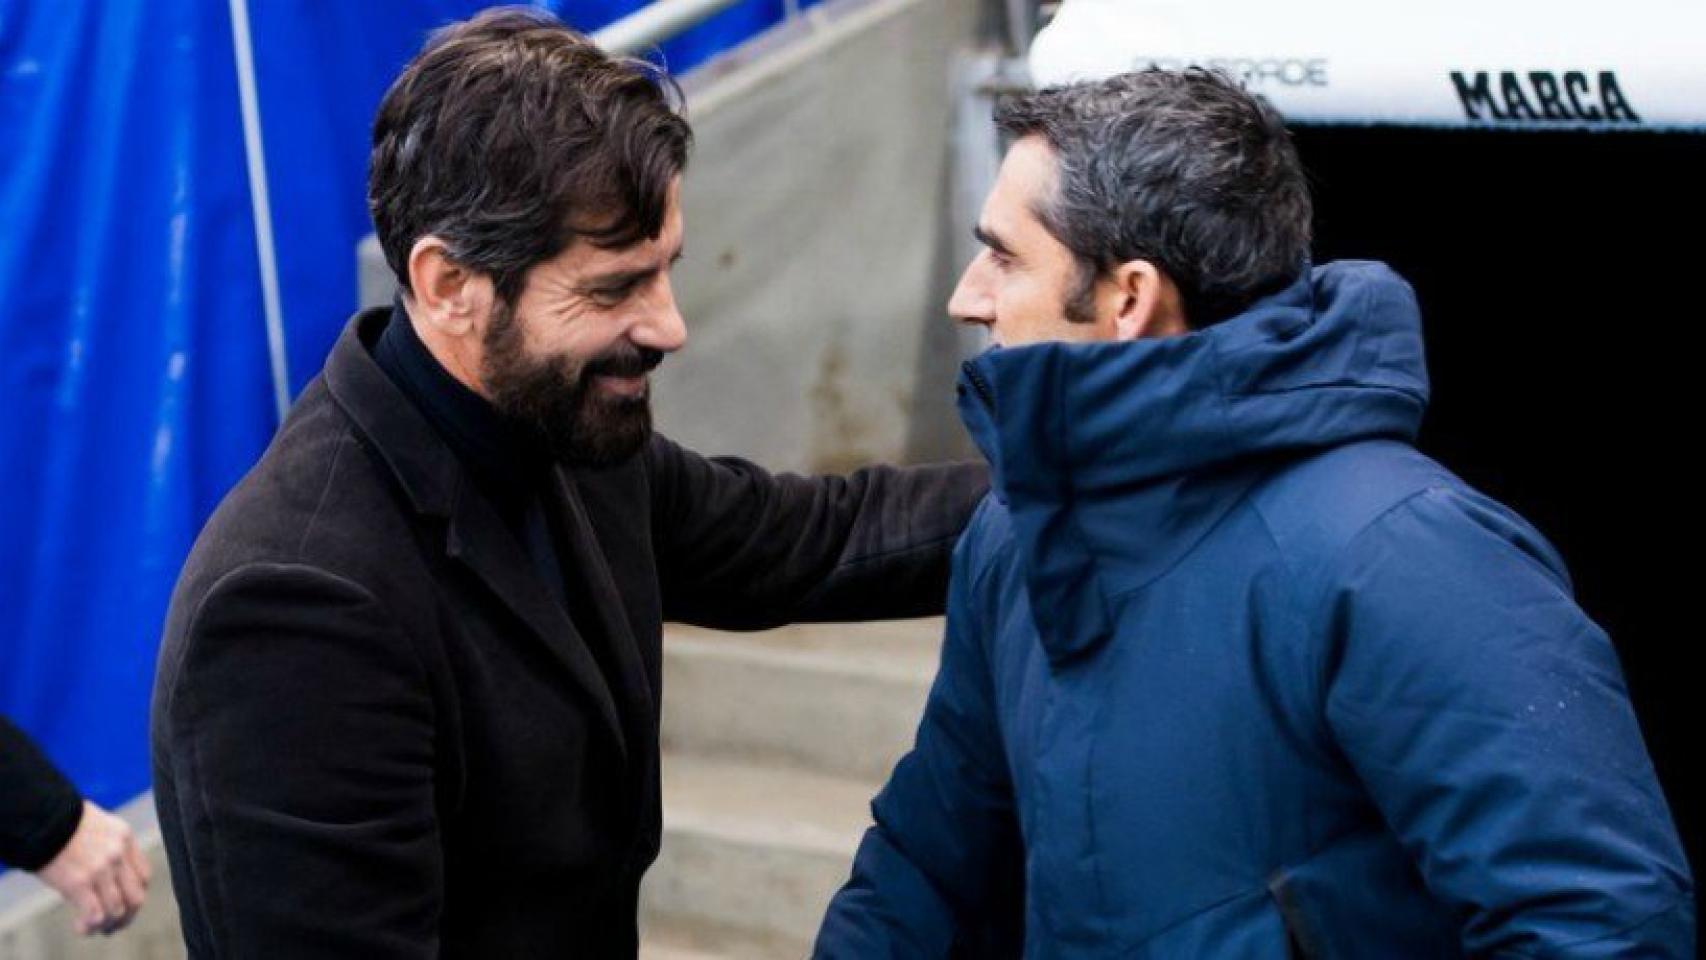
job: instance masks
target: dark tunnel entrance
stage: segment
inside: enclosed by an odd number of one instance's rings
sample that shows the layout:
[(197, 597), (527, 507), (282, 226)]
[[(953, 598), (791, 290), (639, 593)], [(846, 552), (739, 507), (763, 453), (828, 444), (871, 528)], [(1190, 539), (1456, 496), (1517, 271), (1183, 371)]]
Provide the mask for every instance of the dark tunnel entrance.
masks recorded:
[(1651, 753), (1696, 872), (1702, 866), (1702, 796), (1694, 734), (1704, 718), (1693, 649), (1702, 635), (1700, 569), (1697, 393), (1706, 377), (1698, 355), (1706, 273), (1706, 133), (1505, 131), (1299, 125), (1294, 132), (1316, 192), (1316, 259), (1362, 258), (1387, 260), (1416, 286), (1423, 313), (1434, 392), (1421, 446), (1471, 483), (1523, 513), (1560, 549), (1570, 567), (1581, 604), (1614, 638)]

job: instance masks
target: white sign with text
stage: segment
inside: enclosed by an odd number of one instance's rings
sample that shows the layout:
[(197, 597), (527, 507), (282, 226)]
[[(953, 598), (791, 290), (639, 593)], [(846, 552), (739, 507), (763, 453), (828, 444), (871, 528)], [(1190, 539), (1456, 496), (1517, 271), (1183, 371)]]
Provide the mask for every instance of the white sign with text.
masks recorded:
[(1247, 0), (1190, 3), (1161, 0), (1064, 0), (1054, 20), (1038, 35), (1030, 52), (1030, 71), (1038, 87), (1106, 76), (1132, 69), (1197, 65), (1221, 69), (1270, 99), (1289, 119), (1309, 122), (1548, 128), (1637, 129), (1706, 129), (1706, 2), (1699, 0), (1626, 0), (1616, 5), (1572, 0), (1440, 0), (1427, 4), (1325, 0), (1288, 4)]

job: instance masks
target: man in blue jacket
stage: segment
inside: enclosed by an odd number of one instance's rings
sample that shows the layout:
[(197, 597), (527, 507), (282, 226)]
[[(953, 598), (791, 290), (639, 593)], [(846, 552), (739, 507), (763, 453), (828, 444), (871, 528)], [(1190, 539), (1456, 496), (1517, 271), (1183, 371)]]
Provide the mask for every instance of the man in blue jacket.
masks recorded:
[(965, 364), (960, 389), (962, 416), (994, 469), (994, 487), (957, 547), (943, 660), (915, 743), (873, 805), (875, 821), (822, 927), (818, 956), (855, 958), (989, 955), (1162, 957), (1694, 956), (1692, 881), (1607, 636), (1576, 606), (1562, 561), (1536, 529), (1414, 449), (1428, 391), (1417, 305), (1410, 286), (1380, 263), (1308, 264), (1311, 206), (1304, 175), (1278, 114), (1214, 73), (1148, 71), (1008, 100), (996, 120), (1015, 139), (977, 225), (986, 250), (966, 269), (949, 312), (990, 329), (997, 348)]

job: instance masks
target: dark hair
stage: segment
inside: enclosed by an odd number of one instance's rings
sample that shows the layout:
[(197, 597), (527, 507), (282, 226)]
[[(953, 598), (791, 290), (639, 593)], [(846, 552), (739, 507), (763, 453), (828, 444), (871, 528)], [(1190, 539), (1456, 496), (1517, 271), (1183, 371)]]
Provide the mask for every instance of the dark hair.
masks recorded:
[(1010, 137), (1041, 135), (1059, 160), (1055, 195), (1036, 212), (1045, 227), (1076, 256), (1080, 265), (1079, 300), (1085, 300), (1096, 277), (1120, 263), (1142, 258), (1155, 264), (1180, 287), (1189, 326), (1199, 329), (1230, 316), (1298, 275), (1309, 255), (1312, 209), (1306, 178), (1281, 116), (1262, 97), (1249, 93), (1224, 74), (1193, 68), (1182, 71), (1146, 70), (1007, 98), (997, 105), (995, 122)]
[(501, 7), (437, 31), (387, 91), (374, 122), (367, 202), (387, 261), (404, 290), (409, 289), (408, 258), (415, 241), (428, 234), (443, 238), (452, 261), (491, 276), (497, 295), (508, 303), (520, 293), (527, 270), (582, 238), (608, 249), (626, 246), (660, 234), (673, 180), (685, 168), (692, 132), (679, 112), (680, 90), (665, 74), (643, 61), (610, 56), (545, 12)]

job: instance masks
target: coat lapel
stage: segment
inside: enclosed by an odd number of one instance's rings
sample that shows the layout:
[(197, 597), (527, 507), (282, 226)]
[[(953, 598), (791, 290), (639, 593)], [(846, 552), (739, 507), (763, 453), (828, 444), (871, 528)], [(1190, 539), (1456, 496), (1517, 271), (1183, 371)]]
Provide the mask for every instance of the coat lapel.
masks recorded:
[[(450, 449), (371, 358), (370, 350), (393, 313), (388, 307), (358, 313), (340, 337), (325, 367), (327, 388), (395, 474), (416, 511), (448, 520), (446, 553), (469, 568), (501, 602), (519, 618), (585, 694), (625, 760), (628, 745), (612, 691), (581, 634), (490, 505), (470, 485)], [(587, 627), (609, 631), (624, 690), (632, 687), (636, 655), (632, 634), (618, 603), (613, 611), (610, 600), (619, 599), (582, 508), (558, 470), (559, 496), (546, 496), (548, 501), (572, 496), (572, 519), (562, 525), (571, 544), (562, 559), (566, 576), (570, 567), (596, 572), (591, 590), (601, 623)]]
[(596, 625), (608, 642), (613, 676), (609, 679), (617, 688), (631, 728), (638, 736), (654, 715), (651, 686), (622, 599), (574, 479), (560, 468), (554, 471), (556, 496), (548, 508), (558, 510), (557, 520), (567, 545), (562, 561), (569, 589), (582, 591), (598, 621)]
[(530, 630), (568, 671), (587, 695), (614, 739), (624, 761), (627, 756), (626, 740), (612, 694), (586, 642), (492, 508), (470, 486), (464, 485), (457, 496), (447, 534), (447, 553), (467, 566)]

